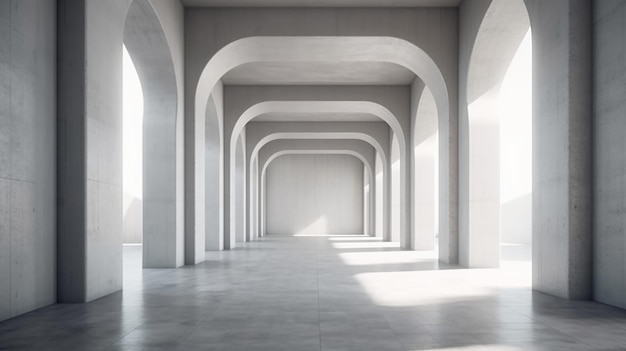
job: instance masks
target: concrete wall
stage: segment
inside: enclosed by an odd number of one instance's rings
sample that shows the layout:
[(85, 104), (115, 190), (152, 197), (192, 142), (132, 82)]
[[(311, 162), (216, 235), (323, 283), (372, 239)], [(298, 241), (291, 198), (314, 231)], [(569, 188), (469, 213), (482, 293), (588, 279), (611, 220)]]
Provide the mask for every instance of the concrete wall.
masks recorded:
[(0, 321), (56, 302), (56, 154), (56, 102), (55, 98), (56, 78), (56, 1), (8, 0), (0, 2)]
[(626, 145), (624, 134), (626, 130), (626, 110), (624, 77), (626, 73), (626, 26), (626, 3), (622, 1), (594, 1), (594, 8), (594, 89), (593, 93), (594, 107), (594, 170), (594, 261), (594, 298), (599, 301), (624, 308), (626, 308), (626, 252), (626, 196), (626, 156), (624, 152)]
[(592, 87), (591, 66), (591, 0), (551, 1), (527, 0), (533, 36), (533, 256), (533, 288), (561, 297), (573, 299), (587, 299), (591, 298), (592, 208), (592, 120), (591, 91)]
[(361, 234), (363, 230), (363, 163), (355, 157), (346, 155), (284, 155), (275, 159), (268, 167), (266, 177), (267, 235), (316, 234)]

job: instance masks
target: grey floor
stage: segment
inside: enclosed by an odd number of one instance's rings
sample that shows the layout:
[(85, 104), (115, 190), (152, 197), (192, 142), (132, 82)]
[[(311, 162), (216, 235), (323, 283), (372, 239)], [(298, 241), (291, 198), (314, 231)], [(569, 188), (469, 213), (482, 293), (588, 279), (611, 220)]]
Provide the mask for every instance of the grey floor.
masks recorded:
[(0, 350), (442, 350), (626, 350), (626, 312), (594, 302), (570, 302), (530, 291), (527, 262), (511, 260), (503, 269), (470, 270), (440, 267), (428, 253), (400, 251), (392, 244), (361, 236), (312, 237), (268, 237), (233, 251), (207, 254), (208, 261), (197, 266), (173, 270), (140, 270), (140, 246), (125, 247), (125, 290), (85, 305), (56, 305), (0, 323)]

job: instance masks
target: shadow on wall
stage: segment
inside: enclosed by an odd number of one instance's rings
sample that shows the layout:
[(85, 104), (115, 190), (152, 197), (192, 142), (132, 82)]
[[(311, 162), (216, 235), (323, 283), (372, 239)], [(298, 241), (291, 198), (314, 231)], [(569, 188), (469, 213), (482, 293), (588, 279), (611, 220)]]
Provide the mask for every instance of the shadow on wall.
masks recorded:
[(123, 204), (124, 211), (123, 222), (123, 243), (142, 243), (143, 223), (142, 212), (143, 214), (143, 204), (142, 199), (136, 197), (124, 191)]

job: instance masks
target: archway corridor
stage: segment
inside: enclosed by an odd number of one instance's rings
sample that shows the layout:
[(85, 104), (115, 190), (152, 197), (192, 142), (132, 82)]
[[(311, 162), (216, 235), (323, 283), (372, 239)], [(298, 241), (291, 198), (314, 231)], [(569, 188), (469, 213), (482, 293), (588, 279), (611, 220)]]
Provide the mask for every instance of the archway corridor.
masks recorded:
[[(425, 252), (401, 251), (397, 244), (364, 235), (308, 236), (269, 236), (228, 251), (207, 253), (207, 261), (186, 269), (142, 270), (135, 247), (127, 247), (123, 291), (85, 305), (55, 305), (0, 324), (0, 345), (9, 349), (23, 347), (32, 349), (67, 350), (75, 345), (94, 350), (465, 350), (590, 350), (596, 347), (617, 348), (624, 343), (624, 313), (614, 308), (590, 302), (572, 302), (531, 291), (529, 277), (520, 279), (497, 269), (459, 269), (439, 263)], [(601, 327), (588, 323), (602, 320)]]
[[(0, 0), (0, 350), (443, 350), (623, 350), (626, 346), (626, 134), (625, 43), (626, 2), (579, 0)], [(134, 102), (135, 118), (126, 110)]]

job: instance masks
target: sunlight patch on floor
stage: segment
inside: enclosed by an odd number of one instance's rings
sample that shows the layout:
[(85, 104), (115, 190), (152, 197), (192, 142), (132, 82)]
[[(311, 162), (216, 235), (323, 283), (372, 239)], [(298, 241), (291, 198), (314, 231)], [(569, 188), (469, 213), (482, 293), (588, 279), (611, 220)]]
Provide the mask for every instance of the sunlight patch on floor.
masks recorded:
[(353, 242), (333, 242), (332, 244), (335, 249), (354, 249), (375, 248), (400, 248), (400, 244), (396, 242), (367, 241), (357, 241)]

